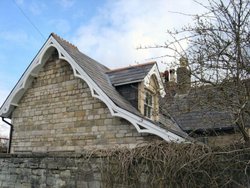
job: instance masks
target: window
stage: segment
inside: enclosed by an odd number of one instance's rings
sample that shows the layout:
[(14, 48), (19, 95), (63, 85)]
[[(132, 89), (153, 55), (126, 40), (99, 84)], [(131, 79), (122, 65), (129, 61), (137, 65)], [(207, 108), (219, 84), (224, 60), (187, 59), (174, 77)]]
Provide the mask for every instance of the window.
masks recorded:
[(153, 109), (153, 104), (154, 106), (153, 102), (153, 98), (152, 93), (151, 93), (148, 91), (145, 92), (144, 107), (144, 116), (149, 117), (147, 118), (151, 118), (152, 117)]

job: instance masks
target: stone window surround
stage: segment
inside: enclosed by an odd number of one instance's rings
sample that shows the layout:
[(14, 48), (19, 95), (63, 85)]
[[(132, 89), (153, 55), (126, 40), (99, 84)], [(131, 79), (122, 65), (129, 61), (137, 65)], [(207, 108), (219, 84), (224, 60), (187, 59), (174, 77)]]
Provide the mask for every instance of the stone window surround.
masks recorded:
[(153, 116), (153, 112), (155, 108), (154, 107), (154, 100), (153, 93), (148, 90), (146, 90), (144, 94), (144, 116), (148, 117), (150, 120)]
[[(155, 75), (154, 74), (149, 76), (149, 79), (147, 76), (147, 84), (144, 83), (146, 82), (141, 82), (139, 85), (138, 90), (139, 88), (138, 97), (138, 108), (142, 115), (144, 115), (146, 119), (147, 118), (154, 121), (158, 121), (159, 119), (159, 103), (160, 91), (159, 93), (160, 88), (158, 84), (157, 83), (157, 79)], [(147, 117), (144, 113), (145, 100), (146, 92), (148, 92), (152, 94), (152, 115), (151, 117)]]

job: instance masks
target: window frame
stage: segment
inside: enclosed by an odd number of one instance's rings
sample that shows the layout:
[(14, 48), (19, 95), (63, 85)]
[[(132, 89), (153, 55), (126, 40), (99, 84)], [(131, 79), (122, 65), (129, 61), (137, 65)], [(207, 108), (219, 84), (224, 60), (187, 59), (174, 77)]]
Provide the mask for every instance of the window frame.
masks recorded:
[(154, 109), (155, 111), (154, 106), (154, 102), (155, 104), (154, 97), (154, 96), (152, 92), (148, 90), (146, 90), (144, 94), (144, 116), (150, 119), (153, 119)]

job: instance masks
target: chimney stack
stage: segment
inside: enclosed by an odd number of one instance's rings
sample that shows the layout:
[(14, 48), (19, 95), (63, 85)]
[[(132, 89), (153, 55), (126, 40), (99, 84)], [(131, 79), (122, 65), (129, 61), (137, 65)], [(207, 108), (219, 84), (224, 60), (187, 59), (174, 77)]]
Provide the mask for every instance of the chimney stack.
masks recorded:
[(170, 82), (175, 82), (175, 69), (170, 69)]
[(189, 69), (187, 68), (188, 66), (188, 62), (187, 58), (181, 57), (179, 61), (180, 61), (180, 65), (177, 69), (177, 88), (178, 86), (177, 93), (180, 94), (186, 94), (189, 90), (191, 87), (191, 73)]
[(164, 73), (163, 72), (164, 82), (165, 83), (169, 82), (169, 73), (167, 69), (166, 69)]
[(166, 69), (162, 75), (164, 79), (164, 83), (166, 91), (167, 96), (169, 96), (166, 98), (170, 99), (176, 94), (176, 90), (177, 86), (176, 88), (175, 75), (175, 69)]

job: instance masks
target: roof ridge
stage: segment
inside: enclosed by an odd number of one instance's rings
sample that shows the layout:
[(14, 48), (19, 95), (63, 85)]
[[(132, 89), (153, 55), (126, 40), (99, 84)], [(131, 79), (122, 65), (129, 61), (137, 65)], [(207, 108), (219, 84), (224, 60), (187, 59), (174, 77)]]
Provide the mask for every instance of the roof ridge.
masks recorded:
[(148, 65), (153, 64), (155, 64), (157, 62), (155, 61), (151, 62), (149, 62), (141, 64), (134, 65), (130, 65), (126, 67), (123, 67), (110, 70), (105, 73), (109, 73), (113, 72), (125, 70), (129, 68), (139, 67)]
[(57, 33), (52, 32), (51, 34), (53, 37), (58, 39), (64, 42), (74, 48), (78, 50), (77, 46), (76, 46), (63, 38), (56, 34)]

